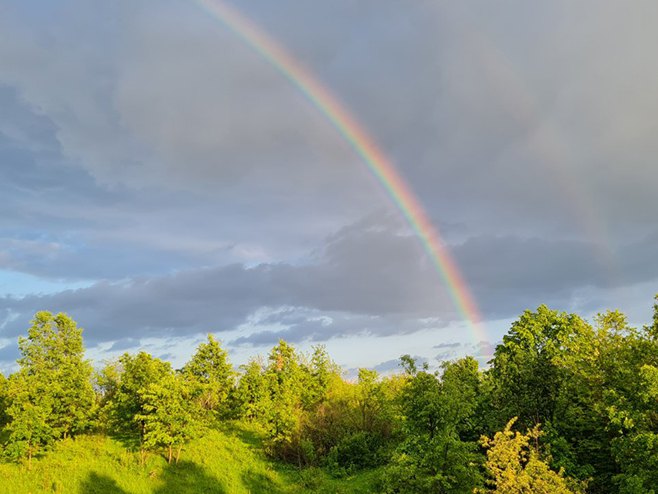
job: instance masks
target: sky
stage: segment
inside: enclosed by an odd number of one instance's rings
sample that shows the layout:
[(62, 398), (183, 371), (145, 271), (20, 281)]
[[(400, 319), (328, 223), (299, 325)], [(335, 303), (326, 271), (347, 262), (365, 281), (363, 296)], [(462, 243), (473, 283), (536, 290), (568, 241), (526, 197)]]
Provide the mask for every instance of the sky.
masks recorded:
[(433, 364), (470, 353), (484, 364), (512, 322), (525, 310), (543, 305), (591, 317), (608, 309), (621, 309), (635, 326), (649, 322), (658, 283), (658, 125), (657, 2), (651, 1), (518, 2), (407, 0), (277, 0), (225, 0), (277, 43), (342, 103), (394, 165), (441, 236), (482, 316), (482, 332), (474, 332), (397, 204), (327, 117), (289, 80), (198, 0), (89, 1), (8, 0), (0, 3), (0, 370), (11, 371), (18, 355), (17, 338), (25, 334), (35, 311), (67, 312), (83, 329), (88, 355), (98, 363), (127, 351), (145, 350), (181, 366), (209, 332), (219, 337), (237, 365), (266, 352), (282, 338), (307, 351), (321, 343), (343, 368), (371, 367), (384, 372), (395, 370), (403, 353)]

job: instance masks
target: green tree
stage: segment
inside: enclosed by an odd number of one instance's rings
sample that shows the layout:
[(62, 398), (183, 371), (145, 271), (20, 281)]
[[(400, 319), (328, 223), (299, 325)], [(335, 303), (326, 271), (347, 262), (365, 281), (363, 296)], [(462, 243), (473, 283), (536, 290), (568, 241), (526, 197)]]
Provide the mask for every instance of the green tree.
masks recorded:
[(172, 374), (167, 374), (158, 381), (149, 384), (138, 392), (141, 402), (141, 411), (134, 416), (134, 421), (143, 428), (143, 446), (148, 449), (153, 449), (161, 447), (166, 448), (168, 462), (171, 463), (176, 450), (176, 464), (178, 462), (183, 446), (199, 433), (199, 425), (189, 392), (186, 388), (186, 384), (180, 376)]
[(499, 412), (496, 427), (501, 427), (511, 416), (518, 416), (520, 424), (527, 426), (554, 420), (560, 392), (566, 378), (557, 359), (563, 354), (567, 352), (571, 342), (580, 340), (582, 334), (592, 333), (592, 328), (577, 315), (554, 311), (542, 305), (535, 312), (527, 311), (515, 322), (501, 344), (496, 348), (490, 372), (494, 386), (494, 404)]
[(95, 395), (91, 381), (92, 367), (84, 357), (82, 331), (70, 317), (62, 313), (55, 315), (44, 311), (36, 313), (26, 336), (19, 338), (20, 357), (18, 361), (19, 369), (6, 383), (6, 430), (8, 434), (7, 453), (14, 458), (27, 458), (29, 464), (37, 452), (48, 447), (57, 439), (75, 434), (88, 428), (95, 410)]
[(482, 460), (478, 452), (478, 443), (472, 439), (475, 431), (474, 416), (477, 408), (481, 379), (477, 362), (471, 357), (444, 364), (441, 379), (434, 373), (430, 373), (426, 364), (420, 371), (410, 356), (403, 356), (402, 362), (407, 374), (407, 381), (400, 396), (400, 405), (404, 420), (405, 439), (399, 446), (385, 474), (386, 491), (392, 493), (451, 493), (470, 492), (482, 481), (478, 466)]
[(639, 370), (639, 383), (641, 388), (638, 394), (641, 403), (631, 408), (631, 400), (625, 400), (626, 409), (618, 405), (615, 409), (616, 415), (623, 418), (623, 433), (612, 440), (612, 450), (615, 458), (620, 468), (620, 472), (614, 475), (614, 481), (619, 487), (620, 492), (626, 494), (653, 494), (658, 483), (658, 367), (648, 364), (643, 364)]
[(631, 363), (637, 356), (634, 348), (638, 342), (639, 333), (629, 326), (624, 315), (616, 310), (595, 316), (593, 330), (573, 337), (566, 348), (553, 360), (561, 369), (563, 380), (554, 415), (544, 426), (545, 434), (544, 439), (550, 449), (553, 467), (564, 467), (569, 475), (582, 479), (592, 478), (589, 488), (591, 492), (609, 492), (612, 479), (618, 469), (612, 454), (611, 445), (616, 434), (615, 427), (610, 427), (611, 410), (619, 407), (618, 392), (627, 395), (625, 390), (634, 378), (628, 372), (634, 367)]
[(239, 409), (240, 416), (253, 421), (264, 416), (264, 411), (265, 403), (269, 396), (266, 387), (263, 365), (258, 359), (252, 359), (245, 365), (241, 366), (241, 373), (235, 394)]
[(268, 438), (266, 444), (269, 453), (281, 459), (294, 463), (299, 466), (317, 464), (335, 442), (328, 438), (324, 427), (327, 423), (327, 411), (330, 407), (327, 402), (331, 387), (340, 377), (338, 368), (331, 360), (323, 347), (316, 347), (310, 357), (300, 355), (290, 344), (282, 340), (271, 350), (265, 367), (258, 360), (252, 360), (243, 370), (235, 394), (243, 416), (260, 423), (265, 428)]
[(386, 410), (387, 404), (382, 384), (379, 380), (378, 373), (374, 370), (363, 368), (358, 370), (358, 382), (356, 390), (356, 402), (359, 418), (359, 431), (371, 432), (380, 431), (382, 426), (381, 421), (386, 419), (383, 416)]
[(36, 454), (49, 447), (59, 437), (59, 433), (53, 425), (52, 417), (54, 408), (51, 395), (45, 387), (33, 376), (23, 373), (17, 373), (9, 377), (8, 387), (10, 402), (7, 412), (9, 419), (5, 429), (8, 434), (7, 445), (5, 451), (10, 458), (17, 459), (25, 458), (30, 469), (32, 459)]
[(551, 311), (542, 306), (536, 313), (526, 312), (514, 325), (497, 350), (489, 376), (493, 384), (495, 409), (498, 417), (494, 424), (518, 413), (526, 426), (540, 420), (544, 422), (541, 444), (550, 454), (552, 468), (565, 468), (566, 475), (583, 480), (590, 479), (588, 490), (593, 493), (621, 492), (628, 493), (648, 493), (658, 481), (655, 458), (658, 452), (658, 413), (652, 397), (653, 368), (658, 368), (658, 342), (653, 333), (654, 323), (639, 330), (630, 326), (621, 311), (609, 311), (595, 316), (593, 327), (585, 323), (577, 316)]
[(91, 382), (92, 370), (91, 364), (84, 357), (82, 331), (70, 317), (62, 313), (55, 315), (49, 312), (43, 311), (36, 314), (29, 329), (27, 338), (19, 337), (19, 348), (22, 355), (18, 361), (20, 368), (19, 373), (28, 378), (40, 389), (38, 399), (43, 399), (46, 394), (52, 405), (48, 419), (49, 424), (57, 436), (65, 437), (83, 430), (88, 427), (95, 408), (95, 394)]
[(305, 379), (299, 357), (294, 348), (282, 339), (271, 351), (268, 358), (268, 364), (264, 374), (264, 378), (268, 395), (264, 403), (264, 420), (269, 436), (269, 448), (277, 455), (291, 460), (295, 458), (299, 464), (301, 460), (298, 443)]
[(222, 348), (220, 344), (212, 335), (208, 335), (206, 343), (201, 343), (189, 362), (182, 368), (182, 373), (191, 391), (191, 396), (198, 404), (201, 409), (215, 415), (222, 409), (227, 410), (227, 399), (233, 388), (235, 374), (228, 358), (228, 353)]
[(151, 384), (158, 383), (173, 373), (170, 363), (162, 361), (145, 352), (141, 352), (136, 355), (125, 353), (117, 361), (109, 363), (101, 372), (99, 383), (103, 397), (104, 411), (108, 417), (114, 431), (125, 434), (136, 434), (143, 441), (146, 430), (146, 424), (142, 419), (135, 421), (135, 416), (144, 415), (144, 391)]
[(324, 346), (320, 345), (313, 348), (313, 352), (308, 367), (308, 382), (305, 387), (304, 398), (304, 405), (308, 408), (314, 407), (326, 399), (330, 384), (335, 377), (340, 375), (339, 369), (329, 356)]

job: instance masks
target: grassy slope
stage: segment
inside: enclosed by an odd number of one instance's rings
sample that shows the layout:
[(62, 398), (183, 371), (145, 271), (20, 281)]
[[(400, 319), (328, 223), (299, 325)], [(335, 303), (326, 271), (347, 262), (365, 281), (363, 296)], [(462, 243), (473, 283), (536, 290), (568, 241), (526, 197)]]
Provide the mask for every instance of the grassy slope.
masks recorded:
[(0, 463), (0, 488), (3, 494), (18, 494), (56, 492), (76, 494), (109, 493), (115, 494), (238, 493), (294, 494), (307, 492), (326, 493), (364, 493), (375, 492), (374, 487), (376, 472), (367, 472), (351, 478), (336, 480), (317, 469), (300, 471), (268, 460), (263, 454), (257, 432), (239, 427), (234, 427), (223, 431), (211, 430), (204, 437), (193, 442), (183, 452), (179, 464), (169, 466), (161, 456), (151, 453), (142, 466), (139, 453), (131, 452), (120, 442), (104, 436), (84, 436), (60, 442), (55, 449), (33, 463), (30, 471), (23, 465)]

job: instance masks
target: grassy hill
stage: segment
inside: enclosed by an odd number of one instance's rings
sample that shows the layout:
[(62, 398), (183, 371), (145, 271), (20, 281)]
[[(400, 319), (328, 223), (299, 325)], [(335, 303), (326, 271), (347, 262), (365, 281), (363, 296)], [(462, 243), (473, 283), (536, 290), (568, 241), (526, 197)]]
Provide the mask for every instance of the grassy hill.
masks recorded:
[(252, 493), (291, 494), (311, 492), (322, 493), (364, 493), (377, 492), (375, 487), (377, 472), (367, 472), (345, 479), (333, 479), (320, 469), (299, 470), (270, 460), (263, 454), (260, 437), (255, 430), (234, 424), (221, 430), (209, 430), (203, 437), (192, 442), (183, 452), (178, 465), (169, 465), (161, 455), (149, 454), (143, 462), (139, 452), (129, 450), (121, 441), (100, 435), (81, 436), (59, 442), (52, 451), (33, 461), (31, 469), (15, 463), (0, 463), (0, 482), (3, 494), (51, 493), (90, 494), (145, 494), (208, 493), (227, 494)]

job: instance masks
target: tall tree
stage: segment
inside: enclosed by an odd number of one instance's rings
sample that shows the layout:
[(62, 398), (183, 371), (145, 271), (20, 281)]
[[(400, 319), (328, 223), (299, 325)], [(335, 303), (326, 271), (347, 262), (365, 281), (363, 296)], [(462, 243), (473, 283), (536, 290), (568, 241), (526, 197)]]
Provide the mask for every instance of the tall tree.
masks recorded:
[(95, 394), (91, 382), (92, 370), (91, 364), (84, 357), (82, 331), (70, 317), (62, 313), (56, 315), (42, 310), (35, 315), (28, 330), (28, 336), (19, 338), (19, 348), (22, 354), (18, 361), (20, 368), (16, 382), (30, 383), (29, 387), (34, 396), (24, 398), (33, 402), (47, 400), (51, 405), (47, 420), (49, 426), (57, 437), (65, 437), (83, 430), (88, 427), (95, 408)]
[(502, 427), (511, 416), (518, 416), (519, 423), (527, 427), (553, 420), (560, 391), (565, 381), (565, 376), (555, 359), (565, 352), (572, 342), (579, 341), (582, 335), (593, 332), (591, 328), (580, 316), (554, 311), (543, 305), (534, 312), (527, 311), (515, 322), (501, 344), (497, 346), (490, 371), (494, 385), (494, 404), (499, 412), (497, 428)]
[(226, 407), (227, 398), (233, 389), (235, 374), (227, 353), (213, 336), (209, 334), (206, 343), (201, 343), (189, 362), (182, 368), (182, 374), (190, 387), (192, 397), (202, 410), (215, 414)]
[(262, 362), (256, 359), (252, 359), (246, 364), (240, 367), (241, 373), (235, 394), (238, 408), (239, 406), (239, 415), (249, 420), (255, 420), (258, 418), (262, 418), (264, 414), (265, 402), (269, 397), (267, 391), (265, 379), (263, 373), (264, 371)]
[(167, 451), (167, 459), (170, 464), (176, 451), (176, 462), (178, 462), (183, 446), (199, 433), (199, 423), (195, 416), (195, 412), (191, 397), (181, 376), (173, 374), (168, 374), (157, 382), (151, 383), (138, 392), (141, 402), (141, 411), (134, 416), (134, 420), (143, 427), (143, 447), (150, 449), (164, 447)]
[(269, 395), (265, 409), (265, 422), (270, 438), (270, 446), (274, 453), (282, 457), (299, 456), (295, 445), (301, 419), (302, 399), (305, 378), (298, 354), (292, 346), (283, 340), (278, 343), (271, 351), (268, 358), (268, 364), (264, 374), (264, 378)]
[(613, 482), (619, 486), (619, 491), (625, 494), (654, 493), (658, 488), (658, 362), (658, 342), (650, 329), (645, 329), (632, 338), (628, 338), (623, 350), (614, 357), (619, 368), (615, 375), (623, 378), (617, 384), (611, 375), (607, 381), (616, 385), (604, 394), (603, 405), (609, 419), (607, 428), (616, 434), (611, 443), (611, 449), (619, 470), (612, 475)]
[(320, 345), (313, 348), (313, 352), (308, 367), (308, 383), (305, 387), (304, 400), (304, 404), (307, 408), (312, 407), (322, 402), (326, 399), (330, 384), (335, 377), (340, 375), (339, 369), (329, 356), (324, 345)]
[(123, 433), (137, 434), (143, 441), (146, 427), (144, 420), (135, 420), (136, 415), (143, 415), (145, 402), (143, 392), (150, 384), (158, 383), (173, 373), (170, 363), (162, 361), (145, 352), (141, 352), (136, 355), (125, 353), (115, 362), (108, 364), (101, 374), (100, 384), (105, 395), (104, 406), (106, 412), (115, 431)]
[(471, 492), (481, 482), (481, 475), (476, 465), (481, 462), (477, 443), (473, 438), (475, 429), (473, 419), (478, 403), (480, 377), (477, 361), (470, 357), (444, 364), (441, 378), (435, 373), (431, 373), (425, 364), (420, 371), (411, 357), (403, 356), (402, 362), (407, 374), (407, 382), (400, 396), (400, 406), (404, 419), (405, 438), (399, 446), (386, 472), (387, 493), (428, 493), (432, 492), (449, 493)]

